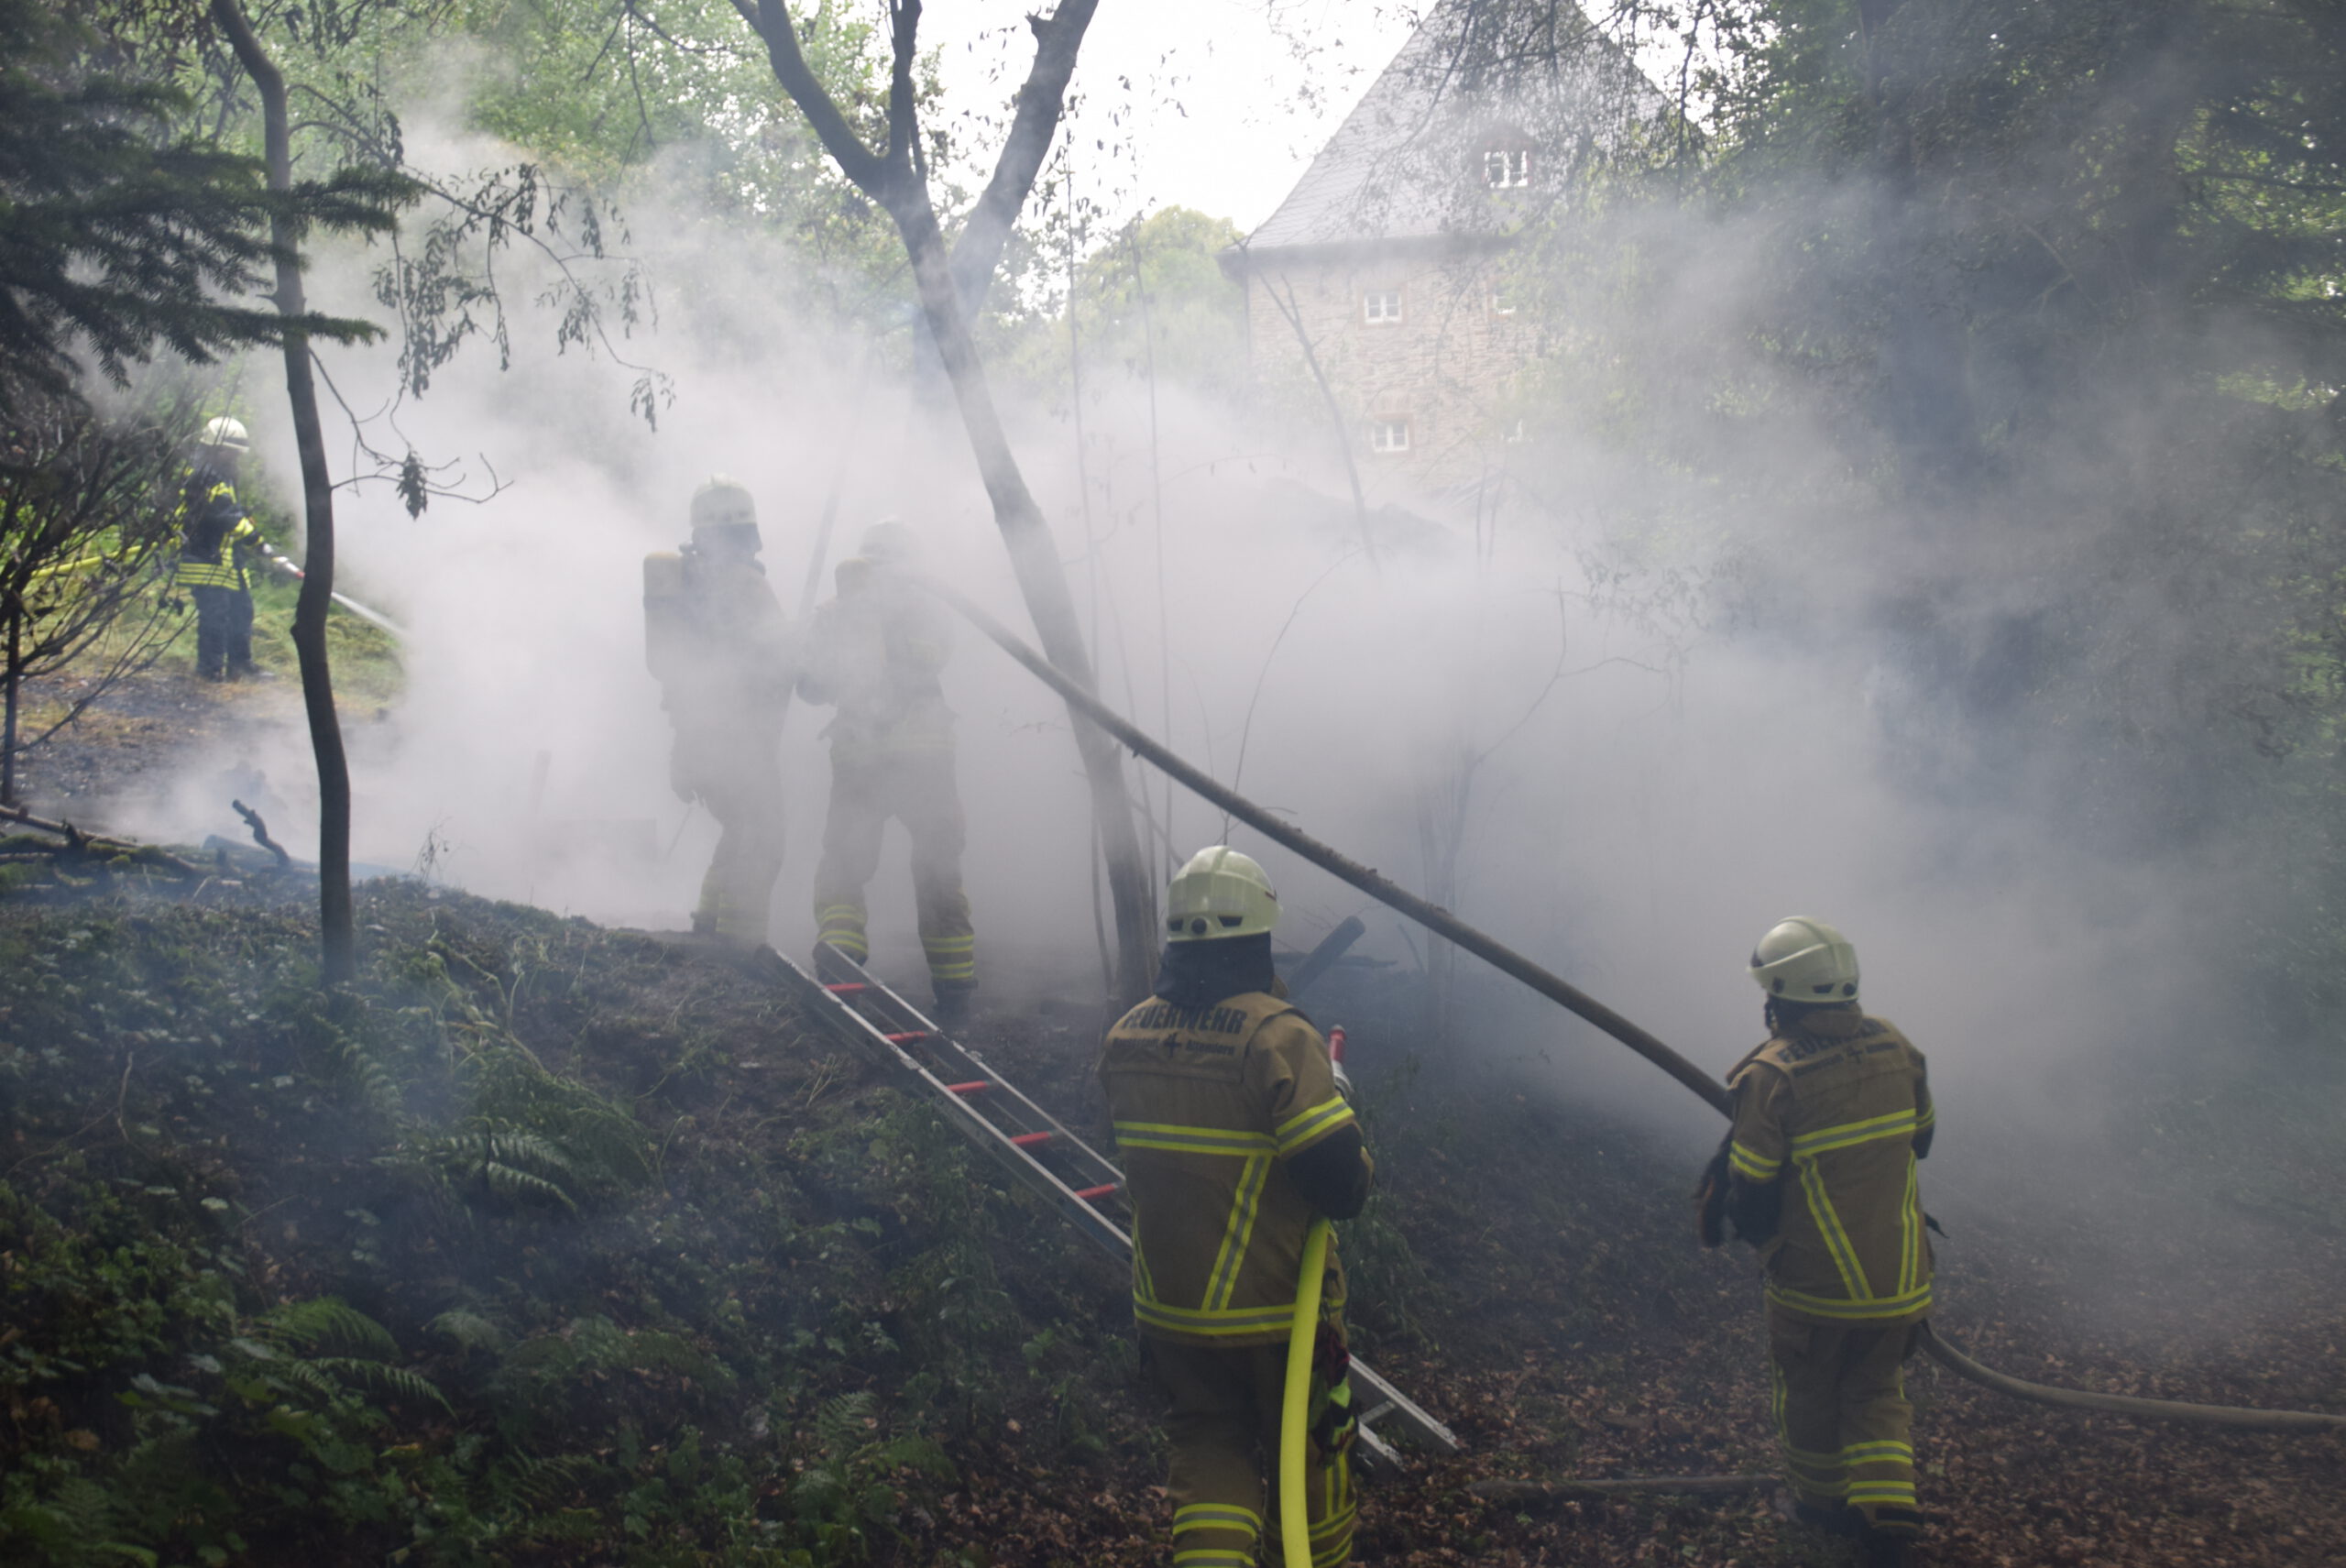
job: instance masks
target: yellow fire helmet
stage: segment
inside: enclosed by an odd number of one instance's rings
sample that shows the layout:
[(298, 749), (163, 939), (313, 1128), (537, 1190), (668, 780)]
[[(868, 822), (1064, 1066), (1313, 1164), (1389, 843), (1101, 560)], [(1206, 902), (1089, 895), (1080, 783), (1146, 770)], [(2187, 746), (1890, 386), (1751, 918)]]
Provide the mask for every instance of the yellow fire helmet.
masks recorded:
[(1265, 871), (1253, 858), (1225, 846), (1213, 846), (1197, 852), (1173, 879), (1168, 894), (1168, 936), (1172, 942), (1200, 941), (1270, 933), (1278, 922), (1279, 909), (1277, 895)]
[(1818, 1005), (1854, 1001), (1858, 997), (1859, 969), (1853, 945), (1833, 926), (1812, 917), (1792, 916), (1778, 923), (1760, 938), (1750, 958), (1748, 973), (1771, 998)]

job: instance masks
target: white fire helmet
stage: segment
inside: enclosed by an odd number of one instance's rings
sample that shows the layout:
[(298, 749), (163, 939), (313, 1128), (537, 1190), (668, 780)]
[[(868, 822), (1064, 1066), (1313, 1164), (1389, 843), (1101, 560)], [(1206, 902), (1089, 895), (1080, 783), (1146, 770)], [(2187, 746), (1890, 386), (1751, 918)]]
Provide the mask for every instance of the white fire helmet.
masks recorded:
[(861, 537), (857, 553), (861, 558), (879, 565), (908, 565), (918, 554), (918, 545), (910, 529), (894, 517), (883, 517), (869, 526)]
[(754, 499), (745, 487), (729, 477), (716, 474), (695, 491), (690, 503), (690, 525), (696, 533), (713, 529), (747, 529), (751, 542), (759, 539)]
[(1770, 997), (1801, 1003), (1825, 1004), (1855, 1001), (1858, 995), (1859, 970), (1854, 946), (1832, 925), (1811, 917), (1792, 916), (1779, 922), (1761, 938), (1749, 960), (1749, 974)]
[(242, 455), (249, 450), (249, 438), (247, 427), (234, 418), (223, 416), (212, 419), (204, 425), (199, 444), (205, 447), (224, 450)]
[(1224, 846), (1213, 846), (1197, 852), (1173, 879), (1168, 894), (1168, 931), (1170, 942), (1203, 941), (1269, 933), (1276, 927), (1280, 914), (1277, 896), (1264, 869), (1249, 856)]

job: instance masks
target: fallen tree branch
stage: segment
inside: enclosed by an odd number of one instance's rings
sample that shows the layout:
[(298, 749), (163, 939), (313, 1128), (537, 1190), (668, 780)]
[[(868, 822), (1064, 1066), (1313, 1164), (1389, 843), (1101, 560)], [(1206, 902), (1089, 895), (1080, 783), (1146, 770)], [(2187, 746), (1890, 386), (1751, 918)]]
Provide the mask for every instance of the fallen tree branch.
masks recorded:
[(94, 858), (127, 857), (142, 864), (148, 864), (189, 876), (205, 875), (203, 869), (157, 847), (84, 833), (69, 823), (41, 818), (19, 807), (0, 806), (0, 818), (65, 839), (67, 850)]
[(1117, 740), (1196, 794), (1299, 856), (1401, 913), (1562, 1006), (1628, 1047), (1726, 1114), (1731, 1104), (1727, 1086), (1645, 1030), (1546, 970), (1427, 900), (1314, 839), (1188, 763), (1120, 716), (967, 598), (938, 581), (924, 578), (923, 585)]
[(280, 871), (290, 870), (293, 862), (290, 853), (269, 835), (265, 821), (257, 811), (238, 800), (232, 799), (232, 806), (247, 824), (256, 842), (274, 855)]
[(1487, 1502), (1520, 1506), (1559, 1503), (1584, 1497), (1665, 1495), (1708, 1497), (1733, 1497), (1776, 1486), (1778, 1476), (1756, 1475), (1717, 1475), (1685, 1476), (1650, 1476), (1603, 1479), (1573, 1479), (1541, 1482), (1494, 1478), (1474, 1482), (1466, 1488), (1469, 1494)]

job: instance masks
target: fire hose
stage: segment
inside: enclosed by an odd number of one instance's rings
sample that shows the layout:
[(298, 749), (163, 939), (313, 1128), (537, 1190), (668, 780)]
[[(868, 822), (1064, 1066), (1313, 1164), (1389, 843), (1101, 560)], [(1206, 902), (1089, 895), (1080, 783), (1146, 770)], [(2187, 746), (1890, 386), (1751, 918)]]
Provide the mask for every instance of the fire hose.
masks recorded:
[[(364, 620), (403, 641), (406, 637), (405, 630), (388, 617), (336, 590), (329, 595), (333, 601)], [(290, 559), (265, 543), (258, 547), (265, 560), (281, 573), (298, 581), (306, 580), (306, 573)]]
[[(1732, 1115), (1732, 1099), (1726, 1086), (1652, 1035), (1543, 968), (1451, 914), (1296, 828), (1194, 767), (1128, 721), (969, 598), (931, 577), (920, 583), (1084, 716), (1159, 771), (1281, 847), (1405, 916), (1567, 1009), (1645, 1058), (1723, 1114)], [(1943, 1339), (1926, 1322), (1920, 1326), (1923, 1349), (1959, 1376), (2009, 1396), (2035, 1403), (2136, 1417), (2258, 1430), (2294, 1431), (2346, 1429), (2346, 1416), (2316, 1412), (2264, 1410), (2071, 1390), (2032, 1382), (1988, 1368)]]
[(1325, 1217), (1316, 1217), (1310, 1225), (1305, 1240), (1288, 1339), (1281, 1414), (1278, 1488), (1283, 1553), (1288, 1568), (1310, 1568), (1306, 1469), (1310, 1421), (1309, 1398), (1330, 1228)]

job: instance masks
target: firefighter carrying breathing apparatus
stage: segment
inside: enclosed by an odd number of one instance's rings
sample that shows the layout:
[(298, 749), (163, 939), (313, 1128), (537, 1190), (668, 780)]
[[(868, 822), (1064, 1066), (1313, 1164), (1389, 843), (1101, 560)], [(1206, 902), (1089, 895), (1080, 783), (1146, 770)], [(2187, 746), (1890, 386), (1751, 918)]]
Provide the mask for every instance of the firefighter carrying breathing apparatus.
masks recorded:
[[(1248, 1568), (1266, 1536), (1277, 1552), (1277, 1498), (1264, 1472), (1279, 1449), (1281, 1404), (1300, 1266), (1315, 1220), (1353, 1218), (1365, 1203), (1374, 1169), (1343, 1081), (1320, 1033), (1284, 997), (1269, 949), (1279, 905), (1266, 875), (1251, 858), (1222, 845), (1199, 851), (1171, 883), (1167, 946), (1155, 995), (1133, 1009), (1110, 1031), (1099, 1063), (1134, 1210), (1134, 1309), (1149, 1376), (1168, 1405), (1174, 1563), (1181, 1568)], [(1321, 1275), (1320, 1326), (1312, 1337), (1303, 1513), (1310, 1563), (1331, 1568), (1348, 1561), (1356, 1507), (1347, 1459), (1354, 1436), (1343, 1319), (1343, 1271), (1331, 1246)]]

